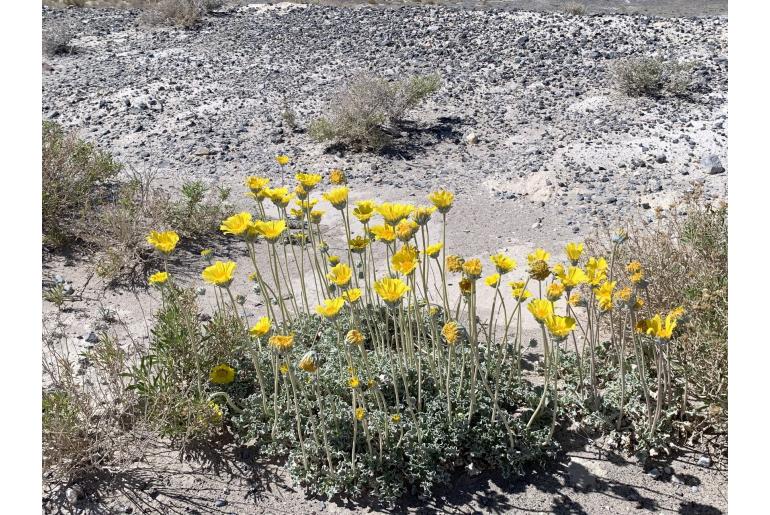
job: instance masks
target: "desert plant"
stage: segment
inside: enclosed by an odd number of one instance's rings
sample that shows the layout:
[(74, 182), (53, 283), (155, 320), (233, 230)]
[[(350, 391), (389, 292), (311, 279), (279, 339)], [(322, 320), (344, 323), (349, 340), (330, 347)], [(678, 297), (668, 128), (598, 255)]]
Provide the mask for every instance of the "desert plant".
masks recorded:
[(194, 26), (206, 12), (217, 9), (222, 6), (224, 0), (158, 0), (147, 5), (140, 16), (140, 22), (150, 25), (173, 25), (188, 28)]
[(614, 63), (612, 67), (612, 74), (615, 86), (621, 93), (632, 97), (641, 96), (648, 96), (657, 97), (665, 94), (680, 96), (687, 94), (692, 82), (692, 64), (664, 60), (658, 57), (641, 57), (621, 60)]
[(121, 167), (109, 154), (80, 139), (73, 133), (67, 133), (57, 124), (45, 121), (42, 125), (42, 207), (43, 241), (49, 248), (57, 249), (81, 240), (90, 228), (96, 208), (105, 202), (107, 192), (105, 187), (109, 180), (114, 178)]
[(380, 77), (369, 75), (359, 75), (347, 86), (339, 91), (328, 107), (328, 114), (315, 120), (310, 127), (311, 136), (320, 141), (333, 141), (345, 144), (355, 148), (379, 149), (389, 141), (388, 126), (397, 127), (405, 114), (440, 88), (441, 78), (436, 74), (423, 76), (415, 76), (399, 81), (392, 82)]
[(585, 4), (578, 2), (566, 2), (562, 7), (562, 11), (570, 15), (575, 16), (581, 16), (586, 14), (587, 10)]
[(48, 56), (54, 56), (69, 53), (73, 51), (71, 44), (74, 34), (71, 25), (65, 22), (53, 22), (43, 29), (42, 38), (42, 45), (43, 53)]

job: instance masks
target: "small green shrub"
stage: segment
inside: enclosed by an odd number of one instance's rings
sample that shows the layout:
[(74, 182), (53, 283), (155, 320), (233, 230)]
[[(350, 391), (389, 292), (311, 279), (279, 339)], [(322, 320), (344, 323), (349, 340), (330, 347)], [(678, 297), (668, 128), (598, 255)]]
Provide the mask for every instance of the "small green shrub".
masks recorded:
[(665, 95), (681, 96), (687, 94), (692, 82), (692, 64), (669, 61), (665, 61), (657, 57), (642, 57), (616, 61), (612, 67), (612, 75), (617, 89), (625, 95), (634, 97), (643, 96), (657, 97)]
[(328, 107), (328, 114), (315, 120), (310, 126), (309, 131), (312, 137), (319, 141), (332, 141), (344, 144), (357, 149), (379, 149), (391, 141), (386, 126), (397, 127), (407, 112), (417, 106), (425, 99), (440, 88), (441, 80), (438, 74), (422, 76), (414, 76), (400, 81), (392, 82), (380, 77), (367, 75), (359, 75), (346, 87), (338, 92)]
[(82, 240), (92, 229), (94, 214), (98, 206), (104, 204), (107, 194), (106, 183), (115, 177), (121, 167), (109, 154), (95, 148), (93, 144), (81, 140), (75, 134), (66, 132), (56, 123), (45, 121), (42, 125), (42, 207), (43, 243), (54, 250)]

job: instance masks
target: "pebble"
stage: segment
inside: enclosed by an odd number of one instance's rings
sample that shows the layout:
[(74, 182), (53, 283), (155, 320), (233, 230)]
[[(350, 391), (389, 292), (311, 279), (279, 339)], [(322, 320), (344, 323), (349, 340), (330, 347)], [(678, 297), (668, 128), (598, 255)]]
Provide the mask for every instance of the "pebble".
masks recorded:
[(78, 485), (74, 485), (67, 488), (65, 492), (65, 496), (68, 502), (73, 505), (77, 503), (77, 502), (85, 497), (82, 488)]
[(711, 463), (711, 459), (707, 456), (700, 456), (697, 462), (698, 466), (700, 466), (706, 468), (710, 467), (712, 462)]

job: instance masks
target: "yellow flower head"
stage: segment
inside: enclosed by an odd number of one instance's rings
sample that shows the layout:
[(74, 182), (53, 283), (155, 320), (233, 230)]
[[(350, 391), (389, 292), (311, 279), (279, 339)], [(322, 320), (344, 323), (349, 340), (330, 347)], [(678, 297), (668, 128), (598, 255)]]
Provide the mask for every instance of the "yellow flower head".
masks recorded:
[(566, 289), (571, 289), (576, 287), (588, 281), (588, 277), (582, 269), (578, 267), (572, 266), (560, 277), (562, 283)]
[(489, 286), (495, 288), (499, 286), (501, 277), (499, 273), (495, 273), (485, 278), (485, 283)]
[(291, 208), (290, 211), (291, 215), (298, 220), (303, 220), (306, 212), (300, 209), (295, 208)]
[(414, 271), (418, 264), (418, 252), (416, 248), (406, 244), (401, 247), (402, 248), (391, 256), (391, 264), (396, 271), (404, 275), (409, 275)]
[(336, 185), (345, 184), (347, 180), (345, 173), (340, 169), (331, 169), (329, 177), (329, 182)]
[(225, 234), (239, 236), (248, 230), (252, 222), (252, 215), (248, 212), (242, 212), (237, 214), (236, 214), (229, 217), (221, 223), (220, 230)]
[(340, 259), (339, 256), (335, 255), (329, 255), (327, 259), (327, 260), (330, 265), (335, 266), (340, 263)]
[(329, 191), (322, 194), (323, 198), (329, 202), (335, 209), (341, 210), (345, 208), (347, 204), (348, 198), (349, 189), (345, 186), (341, 186), (333, 189)]
[(370, 241), (369, 239), (362, 236), (356, 236), (348, 241), (351, 252), (358, 254), (363, 253), (366, 249)]
[(281, 220), (263, 221), (257, 220), (254, 224), (257, 230), (268, 242), (275, 243), (280, 237), (286, 229), (286, 220)]
[(208, 283), (223, 287), (228, 287), (232, 282), (234, 272), (237, 266), (235, 262), (229, 261), (228, 262), (216, 261), (215, 263), (205, 268), (202, 273), (202, 279)]
[(387, 278), (387, 277), (375, 282), (374, 287), (376, 292), (384, 301), (392, 306), (399, 302), (402, 298), (410, 289), (404, 282), (396, 278)]
[(327, 279), (336, 285), (336, 286), (343, 287), (347, 286), (350, 282), (352, 277), (352, 269), (347, 265), (343, 263), (339, 263), (331, 268), (329, 274), (327, 274)]
[(396, 239), (396, 234), (394, 228), (390, 225), (385, 224), (381, 225), (373, 226), (370, 229), (370, 233), (373, 234), (376, 239), (388, 243), (392, 242)]
[(164, 284), (168, 281), (169, 277), (168, 273), (164, 271), (160, 271), (151, 275), (148, 279), (149, 285), (160, 285)]
[(604, 281), (598, 288), (594, 288), (595, 294), (599, 308), (603, 311), (611, 310), (613, 306), (612, 302), (613, 292), (616, 285), (616, 281)]
[(213, 255), (213, 250), (208, 248), (201, 250), (200, 253), (201, 257), (208, 259)]
[(344, 299), (341, 297), (337, 297), (332, 299), (324, 299), (323, 304), (316, 307), (316, 312), (320, 315), (326, 318), (330, 319), (334, 319), (339, 313), (344, 304)]
[(515, 260), (506, 255), (502, 253), (499, 253), (490, 257), (491, 262), (495, 265), (498, 273), (502, 275), (507, 273), (511, 271), (516, 268), (517, 264)]
[(574, 318), (556, 315), (552, 314), (545, 319), (545, 325), (552, 337), (556, 340), (564, 340), (575, 328), (576, 322)]
[[(287, 207), (290, 202), (295, 196), (295, 194), (287, 192), (282, 194), (277, 193), (271, 196), (270, 198), (274, 205), (282, 209)], [(280, 189), (285, 189), (284, 187)]]
[(553, 304), (551, 301), (544, 299), (534, 299), (526, 306), (530, 312), (539, 323), (544, 323), (547, 318), (553, 314)]
[(447, 344), (451, 345), (455, 345), (460, 340), (461, 334), (461, 329), (459, 325), (456, 321), (448, 321), (443, 325), (441, 333)]
[(473, 258), (468, 260), (463, 263), (462, 269), (465, 275), (470, 279), (475, 280), (481, 277), (482, 273), (482, 265), (480, 259), (476, 258)]
[(621, 289), (614, 294), (615, 302), (623, 306), (627, 306), (630, 305), (632, 296), (632, 291), (630, 287), (626, 287)]
[(227, 364), (220, 364), (213, 367), (210, 372), (209, 378), (211, 383), (218, 384), (229, 384), (233, 382), (235, 377), (235, 370)]
[(167, 255), (173, 251), (179, 241), (179, 237), (177, 233), (173, 231), (165, 231), (163, 232), (151, 231), (147, 238), (147, 242), (160, 252)]
[(454, 199), (454, 194), (446, 190), (442, 189), (431, 193), (428, 198), (434, 205), (440, 213), (445, 214), (449, 212), (452, 207)]
[(353, 389), (356, 389), (360, 387), (360, 381), (358, 377), (354, 375), (349, 378), (348, 382), (348, 386)]
[(411, 214), (414, 209), (414, 206), (407, 204), (384, 202), (375, 208), (377, 212), (381, 215), (387, 224), (394, 226)]
[(353, 288), (343, 291), (342, 296), (348, 303), (352, 304), (358, 301), (362, 295), (361, 289), (357, 288)]
[(312, 210), (310, 213), (310, 219), (312, 223), (316, 224), (320, 224), (320, 223), (325, 212), (324, 210)]
[(318, 199), (307, 200), (309, 199), (300, 199), (296, 201), (297, 206), (303, 210), (304, 211), (311, 211), (318, 202)]
[(568, 300), (568, 304), (573, 307), (577, 307), (582, 304), (582, 297), (580, 293), (578, 292), (575, 292), (571, 293)]
[(584, 243), (568, 243), (565, 248), (565, 251), (568, 258), (573, 266), (577, 264), (581, 256), (584, 249)]
[(290, 161), (290, 157), (288, 155), (280, 154), (281, 155), (277, 155), (275, 159), (277, 163), (281, 166), (283, 166), (287, 165)]
[(356, 420), (361, 421), (365, 418), (366, 414), (365, 408), (359, 407), (355, 409), (355, 416)]
[(370, 200), (362, 200), (356, 202), (356, 206), (353, 210), (353, 215), (362, 223), (368, 223), (368, 222), (374, 214), (375, 210), (375, 205), (374, 201)]
[(529, 291), (524, 289), (526, 283), (522, 281), (515, 281), (509, 283), (512, 289), (512, 295), (517, 301), (522, 302), (533, 295)]
[(395, 424), (398, 424), (401, 420), (401, 415), (399, 414), (393, 414), (391, 417), (391, 422)]
[(208, 406), (210, 410), (209, 421), (213, 424), (217, 425), (221, 423), (224, 415), (222, 410), (218, 404), (213, 401), (208, 401)]
[(586, 264), (586, 271), (588, 283), (594, 286), (599, 284), (606, 279), (606, 272), (608, 268), (608, 264), (604, 258), (598, 258), (591, 257)]
[(261, 337), (266, 335), (270, 331), (272, 324), (268, 317), (261, 317), (255, 325), (250, 328), (249, 332), (251, 336), (256, 337)]
[(352, 329), (347, 332), (345, 338), (345, 342), (353, 346), (358, 346), (362, 345), (365, 341), (365, 337), (361, 332), (356, 329)]
[(449, 272), (456, 273), (462, 272), (463, 268), (464, 260), (462, 257), (455, 255), (450, 255), (446, 257), (446, 266)]
[(279, 365), (279, 370), (282, 375), (286, 375), (288, 373), (289, 369), (288, 364), (286, 363), (281, 363), (280, 367)]
[(300, 201), (306, 200), (309, 194), (309, 193), (301, 184), (297, 184), (294, 189), (294, 193), (299, 200)]
[(269, 346), (273, 348), (277, 352), (281, 353), (285, 352), (289, 350), (293, 347), (294, 339), (294, 333), (287, 335), (279, 335), (277, 334), (270, 337), (268, 341)]
[(305, 353), (300, 360), (298, 364), (299, 368), (306, 372), (310, 373), (314, 373), (318, 370), (319, 366), (317, 354), (312, 350)]
[(432, 214), (438, 209), (434, 206), (418, 206), (412, 214), (413, 219), (418, 225), (423, 226), (427, 224), (430, 221)]
[(402, 242), (406, 242), (412, 239), (412, 238), (419, 228), (419, 225), (414, 221), (410, 219), (404, 219), (399, 222), (395, 227), (395, 231), (397, 236)]
[(537, 280), (542, 281), (546, 279), (550, 274), (551, 272), (547, 263), (545, 260), (536, 260), (529, 262), (529, 267), (528, 271), (531, 277)]
[(561, 298), (565, 290), (564, 284), (556, 282), (552, 282), (546, 289), (546, 295), (549, 301), (554, 302)]
[(470, 279), (464, 276), (459, 282), (459, 287), (462, 294), (466, 296), (471, 294), (473, 290), (473, 286), (474, 282)]
[(266, 188), (271, 179), (257, 176), (250, 176), (246, 178), (245, 184), (248, 187), (252, 194), (256, 195)]
[(677, 326), (677, 322), (678, 318), (673, 313), (669, 313), (664, 320), (659, 313), (650, 319), (640, 320), (637, 324), (635, 329), (639, 333), (665, 340), (669, 340), (673, 335), (674, 330)]
[(305, 191), (309, 192), (320, 182), (322, 178), (320, 174), (297, 173), (295, 176), (296, 179)]
[(527, 256), (527, 261), (531, 264), (538, 261), (543, 261), (547, 262), (550, 258), (550, 254), (543, 249), (539, 248), (534, 251)]
[(439, 257), (441, 250), (444, 244), (440, 242), (435, 244), (429, 245), (423, 252), (431, 258), (437, 259)]

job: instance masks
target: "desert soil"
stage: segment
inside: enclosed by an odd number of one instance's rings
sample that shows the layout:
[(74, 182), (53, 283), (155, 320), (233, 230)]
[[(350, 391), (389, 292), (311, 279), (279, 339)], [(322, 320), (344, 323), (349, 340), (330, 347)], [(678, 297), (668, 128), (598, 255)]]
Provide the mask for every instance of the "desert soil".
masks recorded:
[[(437, 186), (454, 190), (458, 197), (450, 218), (449, 250), (471, 258), (506, 250), (521, 263), (534, 246), (543, 246), (559, 256), (564, 242), (587, 238), (632, 219), (651, 222), (655, 207), (664, 207), (698, 184), (708, 200), (727, 199), (727, 2), (676, 2), (684, 10), (651, 11), (671, 18), (604, 14), (572, 18), (561, 13), (490, 9), (470, 10), (415, 6), (397, 8), (314, 6), (290, 4), (242, 6), (212, 14), (193, 30), (140, 28), (135, 9), (43, 9), (43, 28), (64, 22), (75, 30), (74, 54), (44, 58), (42, 116), (75, 129), (135, 170), (155, 172), (157, 185), (176, 192), (187, 179), (234, 189), (233, 210), (249, 209), (241, 181), (251, 173), (280, 178), (273, 156), (288, 153), (298, 169), (319, 172), (342, 167), (350, 179), (351, 199), (403, 200), (419, 204)], [(555, 469), (509, 480), (488, 476), (460, 476), (453, 487), (431, 500), (410, 500), (404, 508), (456, 512), (509, 512), (620, 513), (640, 508), (685, 513), (726, 512), (726, 472), (695, 465), (699, 455), (690, 451), (664, 464), (640, 464), (604, 452), (600, 444), (572, 434)], [(357, 506), (335, 501), (308, 500), (279, 468), (250, 461), (234, 451), (217, 466), (204, 458), (181, 464), (175, 454), (159, 445), (151, 460), (87, 486), (88, 499), (78, 509), (109, 513), (124, 510), (171, 513), (253, 513), (377, 510), (377, 505)], [(436, 71), (444, 77), (441, 91), (413, 113), (392, 147), (380, 154), (346, 152), (312, 141), (304, 131), (346, 79), (366, 70), (393, 78)], [(144, 342), (156, 295), (146, 289), (110, 288), (91, 272), (96, 258), (48, 257), (43, 264), (44, 284), (61, 274), (81, 295), (66, 315), (67, 332), (77, 349), (86, 346), (89, 332), (100, 329), (99, 306), (115, 310), (127, 330)], [(690, 98), (626, 98), (613, 91), (608, 66), (618, 58), (651, 54), (693, 63), (695, 80)], [(195, 248), (186, 248), (172, 262), (171, 273), (196, 286), (203, 265)], [(242, 271), (249, 268), (244, 248), (218, 240), (211, 243), (219, 256), (237, 260)], [(234, 289), (248, 297), (245, 308), (256, 316), (263, 310), (244, 278)], [(69, 510), (61, 489), (44, 494), (46, 511)], [(288, 107), (297, 114), (297, 129), (285, 126), (279, 113)], [(340, 235), (339, 218), (330, 215), (324, 230)], [(590, 12), (600, 12), (604, 2), (588, 2)], [(208, 310), (214, 301), (208, 290), (201, 303)], [(54, 308), (45, 303), (42, 316), (49, 321)], [(330, 239), (331, 249), (342, 250), (342, 239)], [(664, 2), (631, 2), (659, 8)]]

